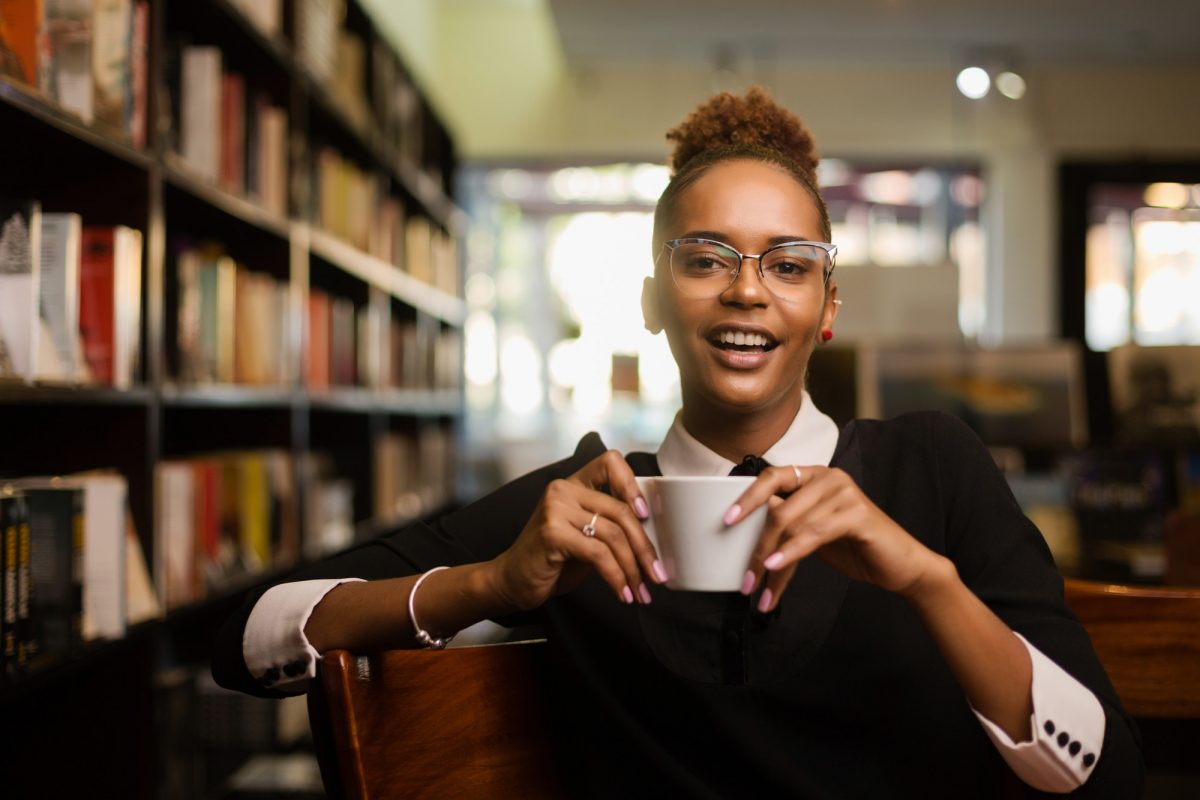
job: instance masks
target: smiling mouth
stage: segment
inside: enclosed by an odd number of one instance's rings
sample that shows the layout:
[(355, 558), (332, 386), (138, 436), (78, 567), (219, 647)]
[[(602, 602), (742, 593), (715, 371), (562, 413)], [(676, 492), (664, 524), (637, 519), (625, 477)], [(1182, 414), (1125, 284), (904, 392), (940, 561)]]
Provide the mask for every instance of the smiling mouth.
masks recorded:
[(760, 334), (725, 331), (708, 337), (707, 341), (716, 348), (730, 352), (749, 353), (763, 353), (768, 352), (778, 347), (779, 343)]

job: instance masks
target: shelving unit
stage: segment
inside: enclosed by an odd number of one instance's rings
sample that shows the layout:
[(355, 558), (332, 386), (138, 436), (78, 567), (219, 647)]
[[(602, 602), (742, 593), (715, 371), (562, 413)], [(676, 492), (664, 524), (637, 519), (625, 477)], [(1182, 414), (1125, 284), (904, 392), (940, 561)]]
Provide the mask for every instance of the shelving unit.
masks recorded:
[[(6, 197), (38, 199), (44, 211), (78, 212), (86, 224), (126, 225), (144, 232), (140, 356), (135, 386), (125, 391), (101, 386), (0, 383), (0, 479), (114, 467), (128, 480), (130, 510), (147, 562), (155, 564), (156, 468), (166, 460), (258, 447), (286, 451), (294, 467), (296, 520), (303, 531), (310, 487), (300, 463), (309, 452), (327, 453), (336, 477), (353, 482), (355, 540), (376, 536), (410, 520), (377, 516), (372, 453), (378, 439), (393, 431), (454, 430), (464, 408), (461, 388), (442, 386), (395, 387), (386, 384), (310, 386), (306, 378), (309, 295), (315, 288), (370, 311), (383, 332), (375, 355), (383, 366), (399, 361), (388, 337), (393, 320), (413, 325), (422, 347), (443, 331), (460, 331), (467, 313), (463, 300), (320, 228), (312, 204), (313, 156), (322, 145), (335, 147), (361, 169), (371, 172), (409, 218), (423, 217), (452, 240), (465, 233), (465, 216), (449, 195), (455, 160), (450, 135), (417, 92), (418, 153), (384, 129), (372, 115), (356, 121), (335, 89), (315, 78), (295, 48), (295, 0), (283, 0), (282, 34), (265, 34), (230, 0), (187, 3), (149, 0), (146, 149), (139, 149), (101, 126), (86, 124), (26, 87), (0, 79), (0, 126), (5, 144), (0, 159)], [(88, 643), (70, 661), (0, 684), (0, 749), (5, 765), (5, 796), (156, 797), (162, 780), (157, 741), (161, 718), (154, 677), (167, 668), (203, 664), (211, 635), (251, 588), (282, 579), (297, 565), (275, 565), (151, 621), (131, 626), (124, 640)], [(287, 382), (280, 384), (189, 383), (182, 379), (176, 333), (179, 241), (218, 241), (231, 257), (285, 286)], [(182, 43), (220, 46), (228, 67), (287, 110), (287, 214), (198, 177), (176, 150), (171, 107), (180, 93), (172, 64)], [(367, 44), (363, 93), (371, 99), (380, 37), (356, 0), (348, 0), (343, 25)], [(398, 57), (387, 48), (397, 76), (412, 82)], [(454, 498), (440, 497), (421, 514), (435, 514)], [(197, 785), (195, 797), (213, 797), (214, 784)]]

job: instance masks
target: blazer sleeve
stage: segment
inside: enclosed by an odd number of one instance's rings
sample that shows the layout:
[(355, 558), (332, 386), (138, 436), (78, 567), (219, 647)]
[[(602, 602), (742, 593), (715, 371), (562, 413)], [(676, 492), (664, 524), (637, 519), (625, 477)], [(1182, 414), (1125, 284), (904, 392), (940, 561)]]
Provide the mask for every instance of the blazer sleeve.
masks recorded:
[(1140, 798), (1144, 776), (1140, 735), (1134, 722), (1123, 708), (1083, 628), (1064, 601), (1062, 578), (1042, 535), (1022, 511), (1002, 474), (977, 436), (959, 419), (940, 414), (931, 416), (947, 550), (965, 584), (1015, 631), (1094, 693), (1105, 712), (1105, 733), (1100, 756), (1084, 784), (1072, 795), (1084, 798)]
[[(287, 577), (287, 582), (323, 578), (359, 578), (372, 580), (402, 577), (442, 565), (454, 566), (490, 560), (506, 550), (522, 531), (549, 482), (569, 476), (606, 450), (597, 433), (589, 433), (580, 441), (573, 456), (537, 470), (506, 484), (487, 496), (432, 522), (418, 521), (392, 533), (361, 544), (332, 557), (302, 567)], [(265, 687), (247, 669), (243, 654), (243, 640), (246, 624), (255, 603), (271, 586), (263, 586), (251, 592), (243, 604), (220, 628), (213, 643), (212, 674), (219, 685), (256, 696), (278, 698), (290, 694)], [(511, 626), (535, 620), (536, 612), (505, 617), (496, 621)]]

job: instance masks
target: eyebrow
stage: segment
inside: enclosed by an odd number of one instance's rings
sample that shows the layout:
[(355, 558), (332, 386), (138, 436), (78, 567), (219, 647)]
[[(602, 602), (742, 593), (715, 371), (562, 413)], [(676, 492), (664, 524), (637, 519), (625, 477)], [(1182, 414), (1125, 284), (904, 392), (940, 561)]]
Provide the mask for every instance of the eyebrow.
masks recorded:
[[(689, 231), (678, 237), (682, 239), (695, 238), (712, 239), (720, 241), (724, 243), (728, 241), (730, 237), (727, 233), (718, 231), (704, 230), (697, 231)], [(768, 238), (767, 242), (769, 246), (798, 241), (818, 241), (802, 235), (783, 235)]]

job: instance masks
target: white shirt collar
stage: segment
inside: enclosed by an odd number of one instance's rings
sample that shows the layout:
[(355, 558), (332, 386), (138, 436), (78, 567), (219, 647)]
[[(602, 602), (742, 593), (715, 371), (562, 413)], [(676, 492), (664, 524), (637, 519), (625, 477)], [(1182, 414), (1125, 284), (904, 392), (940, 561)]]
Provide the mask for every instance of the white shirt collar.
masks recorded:
[[(838, 441), (839, 431), (832, 419), (817, 408), (805, 390), (799, 411), (789, 428), (778, 441), (761, 456), (773, 465), (829, 465)], [(656, 453), (658, 464), (663, 476), (717, 476), (728, 475), (735, 464), (707, 447), (685, 430), (680, 411)]]

